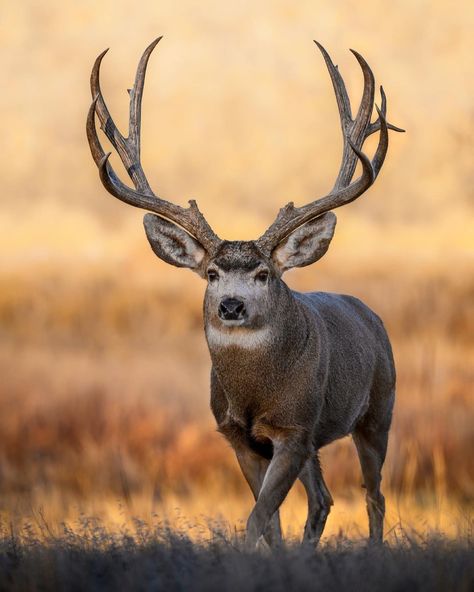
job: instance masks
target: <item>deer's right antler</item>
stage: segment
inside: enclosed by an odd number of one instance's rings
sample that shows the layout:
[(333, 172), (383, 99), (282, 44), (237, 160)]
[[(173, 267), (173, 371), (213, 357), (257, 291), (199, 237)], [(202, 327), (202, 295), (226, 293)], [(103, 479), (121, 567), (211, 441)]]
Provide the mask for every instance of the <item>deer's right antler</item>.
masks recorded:
[[(106, 190), (119, 199), (129, 204), (155, 213), (181, 226), (199, 241), (210, 255), (214, 253), (221, 241), (205, 219), (194, 200), (190, 200), (188, 209), (157, 197), (152, 191), (144, 173), (140, 159), (140, 136), (142, 96), (147, 65), (150, 55), (162, 37), (159, 37), (150, 44), (143, 54), (139, 63), (133, 88), (129, 90), (130, 100), (129, 134), (127, 139), (120, 133), (111, 116), (102, 95), (99, 78), (101, 61), (108, 49), (97, 57), (91, 73), (91, 89), (93, 101), (89, 110), (86, 129), (92, 156), (99, 169), (100, 178)], [(135, 191), (123, 183), (115, 173), (109, 161), (110, 153), (106, 154), (102, 147), (98, 137), (95, 122), (96, 113), (99, 119), (102, 129), (119, 155), (122, 162), (135, 187)]]
[[(344, 82), (337, 68), (322, 45), (315, 41), (325, 60), (333, 84), (339, 111), (344, 142), (342, 162), (334, 187), (329, 194), (297, 209), (292, 201), (280, 210), (274, 222), (257, 241), (258, 246), (267, 254), (294, 230), (306, 222), (326, 212), (351, 202), (364, 193), (374, 182), (383, 164), (388, 148), (388, 129), (401, 132), (405, 131), (386, 122), (386, 96), (381, 86), (381, 110), (376, 106), (378, 118), (375, 122), (370, 123), (374, 105), (374, 76), (366, 61), (358, 52), (351, 50), (362, 69), (364, 80), (364, 90), (357, 116), (352, 120), (351, 106)], [(380, 131), (379, 143), (372, 161), (362, 152), (362, 147), (367, 137), (376, 131)], [(358, 179), (351, 183), (358, 159), (362, 165), (362, 174)]]

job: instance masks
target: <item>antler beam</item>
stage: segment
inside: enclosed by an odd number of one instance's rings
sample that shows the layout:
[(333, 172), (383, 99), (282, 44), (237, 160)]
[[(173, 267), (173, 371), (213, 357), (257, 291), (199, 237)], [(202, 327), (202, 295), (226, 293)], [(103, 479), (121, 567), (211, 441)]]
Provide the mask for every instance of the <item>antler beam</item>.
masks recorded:
[[(99, 169), (100, 178), (107, 191), (119, 199), (131, 205), (153, 212), (178, 224), (196, 238), (211, 255), (221, 242), (205, 219), (194, 200), (189, 201), (189, 207), (185, 208), (157, 197), (152, 191), (144, 173), (140, 159), (141, 104), (147, 66), (150, 55), (162, 37), (158, 37), (148, 46), (139, 61), (133, 88), (129, 90), (130, 100), (129, 134), (126, 138), (120, 133), (111, 116), (104, 100), (100, 85), (100, 65), (107, 50), (101, 53), (96, 60), (91, 73), (91, 91), (93, 99), (87, 118), (86, 130), (90, 148), (94, 160)], [(135, 187), (135, 191), (123, 183), (113, 169), (109, 161), (110, 153), (106, 154), (102, 147), (96, 130), (95, 115), (99, 118), (101, 128), (118, 154)]]

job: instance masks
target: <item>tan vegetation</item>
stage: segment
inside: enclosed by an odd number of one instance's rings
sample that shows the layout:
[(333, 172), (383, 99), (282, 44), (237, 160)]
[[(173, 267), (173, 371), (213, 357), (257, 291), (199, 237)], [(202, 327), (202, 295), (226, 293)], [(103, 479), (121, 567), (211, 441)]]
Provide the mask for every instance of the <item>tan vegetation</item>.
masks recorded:
[[(173, 517), (177, 506), (190, 515), (222, 513), (227, 519), (243, 520), (252, 500), (229, 447), (216, 432), (207, 406), (209, 361), (201, 326), (198, 289), (164, 291), (159, 275), (145, 283), (128, 275), (126, 280), (106, 270), (94, 277), (76, 268), (73, 277), (42, 272), (2, 279), (0, 310), (4, 340), (0, 355), (2, 413), (0, 420), (2, 455), (3, 510), (22, 509), (27, 513), (41, 505), (55, 521), (74, 516), (78, 505), (117, 519), (117, 500), (121, 500), (129, 515), (158, 511)], [(439, 524), (440, 505), (444, 508), (442, 523), (448, 533), (456, 531), (454, 516), (472, 503), (474, 476), (471, 456), (467, 452), (473, 445), (470, 391), (474, 353), (468, 331), (473, 281), (448, 273), (409, 280), (400, 270), (390, 278), (367, 269), (354, 277), (348, 268), (338, 274), (322, 271), (318, 280), (322, 287), (348, 286), (382, 313), (393, 341), (398, 370), (398, 389), (394, 423), (384, 475), (384, 489), (390, 493), (389, 523), (397, 523), (401, 505), (406, 519), (416, 520), (417, 515)], [(349, 438), (323, 450), (323, 464), (329, 487), (339, 500), (331, 524), (350, 528), (350, 522), (365, 524), (358, 464)], [(286, 509), (287, 528), (302, 522), (305, 504), (302, 492), (298, 490)], [(222, 491), (226, 492), (225, 503), (217, 502)], [(449, 305), (453, 300), (462, 303), (455, 310)]]

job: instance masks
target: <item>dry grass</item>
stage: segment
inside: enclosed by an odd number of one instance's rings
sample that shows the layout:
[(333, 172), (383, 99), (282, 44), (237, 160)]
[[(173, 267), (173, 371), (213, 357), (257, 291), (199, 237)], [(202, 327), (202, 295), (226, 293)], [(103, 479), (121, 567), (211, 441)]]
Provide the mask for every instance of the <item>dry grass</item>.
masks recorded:
[[(265, 556), (244, 551), (243, 538), (225, 523), (210, 520), (204, 530), (192, 525), (177, 529), (156, 518), (151, 525), (136, 519), (133, 525), (112, 531), (99, 520), (82, 516), (72, 528), (63, 524), (59, 533), (53, 533), (42, 516), (40, 533), (35, 532), (29, 524), (19, 530), (0, 521), (0, 588), (6, 591), (63, 590), (204, 590), (270, 590), (283, 591), (308, 589), (329, 591), (380, 590), (381, 581), (386, 592), (404, 590), (444, 590), (468, 592), (474, 583), (474, 567), (471, 535), (467, 533), (456, 541), (447, 540), (438, 534), (424, 535), (400, 527), (392, 533), (391, 542), (382, 546), (367, 546), (358, 541), (349, 542), (341, 536), (333, 538), (315, 553), (312, 546), (299, 546), (293, 541)], [(193, 539), (189, 537), (193, 528), (199, 534)]]
[[(251, 498), (229, 447), (216, 432), (207, 404), (209, 360), (202, 332), (199, 288), (182, 272), (183, 290), (154, 280), (142, 281), (138, 272), (123, 276), (114, 272), (76, 268), (73, 277), (44, 270), (6, 274), (1, 279), (0, 315), (3, 339), (0, 351), (1, 399), (2, 515), (21, 523), (41, 507), (51, 525), (75, 518), (80, 510), (115, 524), (139, 516), (146, 520), (155, 512), (176, 522), (176, 507), (186, 516), (221, 516), (235, 524), (243, 522), (251, 507)], [(398, 368), (397, 403), (384, 476), (384, 488), (388, 496), (388, 529), (404, 520), (416, 528), (439, 528), (456, 537), (459, 521), (472, 510), (474, 474), (470, 451), (473, 444), (471, 389), (473, 352), (469, 322), (474, 284), (468, 274), (459, 275), (459, 270), (432, 270), (414, 278), (394, 267), (388, 277), (382, 270), (339, 268), (337, 273), (321, 265), (318, 282), (322, 288), (353, 292), (371, 304), (384, 317), (393, 342)], [(323, 449), (322, 459), (328, 483), (337, 500), (326, 534), (367, 532), (358, 461), (349, 438)], [(287, 532), (297, 533), (304, 521), (305, 499), (298, 487), (286, 504), (283, 514)], [(313, 280), (303, 273), (292, 281), (302, 289)]]

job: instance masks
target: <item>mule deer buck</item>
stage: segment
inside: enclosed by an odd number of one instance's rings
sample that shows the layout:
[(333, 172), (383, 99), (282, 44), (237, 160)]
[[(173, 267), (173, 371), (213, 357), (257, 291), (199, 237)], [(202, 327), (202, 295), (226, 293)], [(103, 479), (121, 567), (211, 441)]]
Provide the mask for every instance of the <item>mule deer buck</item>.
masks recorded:
[[(304, 294), (290, 290), (281, 278), (287, 269), (310, 265), (325, 255), (334, 232), (337, 217), (330, 211), (357, 199), (373, 184), (383, 164), (388, 149), (388, 129), (404, 131), (386, 122), (386, 98), (382, 88), (377, 120), (371, 123), (374, 101), (374, 75), (363, 57), (353, 50), (364, 77), (364, 91), (358, 112), (354, 119), (343, 79), (325, 49), (317, 41), (329, 72), (336, 95), (344, 141), (342, 163), (331, 193), (299, 208), (290, 203), (280, 210), (275, 220), (257, 241), (222, 241), (211, 228), (193, 199), (186, 209), (156, 196), (152, 191), (140, 163), (140, 126), (142, 97), (147, 62), (160, 37), (147, 48), (140, 60), (130, 98), (129, 137), (124, 137), (113, 122), (100, 90), (99, 71), (105, 51), (96, 59), (91, 76), (92, 103), (87, 118), (87, 138), (104, 187), (119, 200), (151, 212), (144, 216), (145, 233), (156, 256), (175, 266), (190, 268), (207, 281), (204, 305), (205, 333), (211, 356), (211, 407), (219, 430), (231, 444), (256, 501), (247, 523), (246, 542), (250, 549), (277, 544), (281, 538), (279, 508), (297, 478), (301, 480), (308, 496), (308, 514), (303, 540), (318, 544), (333, 501), (324, 481), (318, 458), (319, 448), (352, 433), (360, 461), (365, 486), (371, 541), (383, 541), (384, 500), (380, 486), (394, 401), (395, 371), (390, 343), (380, 318), (359, 300), (351, 296), (318, 292)], [(116, 150), (136, 189), (131, 189), (119, 179), (99, 141), (95, 123), (96, 114), (107, 137)], [(379, 133), (378, 145), (372, 161), (361, 151), (365, 140), (373, 133)], [(352, 182), (357, 163), (361, 162), (362, 174)]]

